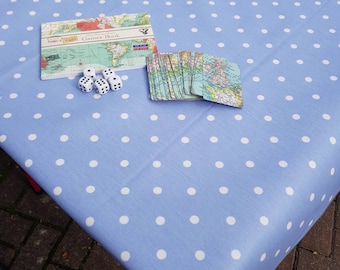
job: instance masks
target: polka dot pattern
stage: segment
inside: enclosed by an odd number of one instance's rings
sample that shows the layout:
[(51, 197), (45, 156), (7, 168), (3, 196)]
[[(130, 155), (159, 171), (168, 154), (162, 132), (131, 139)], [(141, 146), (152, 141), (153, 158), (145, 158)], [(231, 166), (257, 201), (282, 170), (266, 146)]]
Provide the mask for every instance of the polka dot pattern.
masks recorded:
[[(103, 243), (129, 269), (175, 269), (182, 265), (192, 269), (224, 269), (226, 264), (232, 269), (274, 269), (296, 244), (301, 235), (310, 229), (339, 191), (339, 92), (340, 63), (333, 58), (340, 53), (339, 28), (340, 1), (235, 1), (209, 0), (199, 1), (120, 1), (94, 0), (89, 10), (85, 1), (53, 0), (49, 2), (34, 0), (24, 5), (15, 0), (9, 0), (0, 6), (0, 59), (7, 68), (0, 76), (3, 86), (0, 90), (0, 146), (11, 154), (21, 166), (32, 175), (57, 202), (71, 208), (72, 217), (94, 236), (107, 242)], [(96, 94), (83, 95), (76, 87), (77, 77), (57, 80), (40, 81), (39, 73), (40, 26), (42, 22), (137, 12), (136, 9), (149, 12), (158, 47), (161, 52), (188, 50), (215, 55), (239, 64), (244, 96), (244, 107), (240, 109), (229, 108), (216, 104), (194, 102), (151, 102), (148, 97), (148, 85), (145, 69), (117, 71), (125, 84), (121, 91), (103, 96)]]

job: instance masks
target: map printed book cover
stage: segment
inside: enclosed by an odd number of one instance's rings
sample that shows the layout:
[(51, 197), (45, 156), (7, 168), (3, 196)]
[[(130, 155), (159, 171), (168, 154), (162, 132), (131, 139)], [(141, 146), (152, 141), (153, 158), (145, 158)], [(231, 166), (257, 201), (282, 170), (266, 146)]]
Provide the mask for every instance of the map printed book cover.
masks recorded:
[(84, 68), (91, 66), (98, 71), (108, 68), (113, 68), (119, 70), (143, 67), (146, 65), (145, 57), (153, 53), (157, 52), (157, 48), (148, 13), (135, 13), (84, 19), (42, 23), (41, 28), (41, 80), (60, 78), (74, 76), (82, 74)]

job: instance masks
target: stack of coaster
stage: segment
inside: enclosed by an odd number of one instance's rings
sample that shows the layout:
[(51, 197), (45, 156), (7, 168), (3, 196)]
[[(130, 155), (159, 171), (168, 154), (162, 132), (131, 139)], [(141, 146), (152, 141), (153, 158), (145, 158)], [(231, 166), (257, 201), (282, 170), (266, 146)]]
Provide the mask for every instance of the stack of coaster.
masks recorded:
[(176, 53), (154, 53), (146, 57), (146, 61), (148, 77), (150, 89), (150, 98), (153, 100), (206, 100), (230, 106), (241, 108), (243, 104), (242, 97), (242, 90), (240, 78), (240, 70), (237, 64), (235, 64), (223, 58), (219, 58), (211, 55), (196, 52), (186, 51), (181, 51)]

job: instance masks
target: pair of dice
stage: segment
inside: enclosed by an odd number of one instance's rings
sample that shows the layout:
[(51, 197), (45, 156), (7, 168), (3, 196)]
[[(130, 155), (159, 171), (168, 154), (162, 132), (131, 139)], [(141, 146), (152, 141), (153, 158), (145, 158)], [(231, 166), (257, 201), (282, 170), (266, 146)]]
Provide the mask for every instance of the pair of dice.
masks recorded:
[(105, 69), (101, 72), (103, 77), (99, 76), (97, 76), (94, 68), (91, 67), (84, 69), (83, 74), (84, 76), (79, 79), (78, 84), (79, 89), (84, 92), (91, 92), (95, 87), (97, 94), (106, 94), (111, 88), (113, 91), (117, 91), (121, 89), (123, 85), (122, 82), (121, 78), (117, 75), (115, 73), (113, 69), (109, 68)]

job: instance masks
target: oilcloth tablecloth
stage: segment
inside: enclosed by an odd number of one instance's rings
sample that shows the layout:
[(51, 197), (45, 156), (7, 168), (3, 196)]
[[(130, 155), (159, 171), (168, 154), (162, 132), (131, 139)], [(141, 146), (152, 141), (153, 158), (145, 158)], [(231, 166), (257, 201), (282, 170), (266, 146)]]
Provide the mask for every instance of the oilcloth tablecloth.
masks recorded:
[[(59, 0), (2, 0), (0, 7), (0, 57), (1, 61), (0, 112), (0, 146), (42, 186), (44, 190), (88, 232), (129, 269), (274, 269), (312, 226), (339, 192), (340, 184), (340, 61), (340, 0), (305, 1), (279, 0), (275, 1), (173, 0), (73, 1)], [(124, 83), (123, 90), (102, 96), (93, 93), (85, 94), (77, 89), (78, 77), (44, 81), (40, 81), (40, 24), (46, 22), (139, 12), (149, 12), (159, 52), (196, 51), (222, 57), (240, 65), (244, 107), (239, 109), (204, 101), (183, 102), (179, 101), (156, 102), (149, 99), (149, 88), (145, 68), (118, 72)]]

